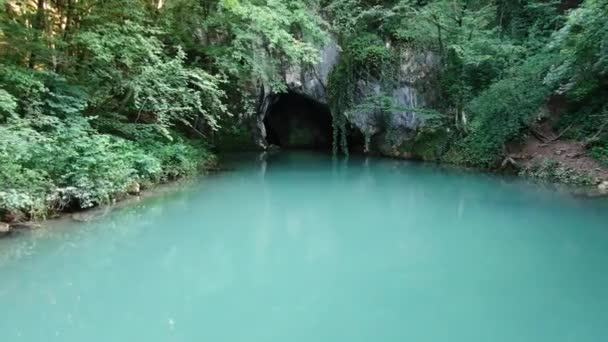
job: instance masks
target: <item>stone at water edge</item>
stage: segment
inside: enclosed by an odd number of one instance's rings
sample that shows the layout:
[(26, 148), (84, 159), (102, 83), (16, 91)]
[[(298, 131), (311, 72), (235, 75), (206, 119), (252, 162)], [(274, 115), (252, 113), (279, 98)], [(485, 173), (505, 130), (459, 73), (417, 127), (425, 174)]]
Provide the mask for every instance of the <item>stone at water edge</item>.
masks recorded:
[(10, 232), (10, 226), (6, 223), (0, 222), (0, 236), (7, 234)]
[(137, 182), (132, 182), (127, 189), (128, 194), (133, 195), (138, 195), (141, 191), (141, 187), (139, 183)]
[(269, 144), (267, 148), (266, 149), (266, 150), (271, 152), (274, 151), (279, 151), (280, 149), (281, 148), (277, 145), (271, 144)]
[(10, 227), (12, 231), (23, 230), (29, 230), (38, 229), (42, 228), (42, 225), (38, 223), (29, 221), (30, 222), (25, 222), (11, 223)]
[(603, 192), (608, 192), (608, 181), (604, 181), (598, 185), (598, 189)]

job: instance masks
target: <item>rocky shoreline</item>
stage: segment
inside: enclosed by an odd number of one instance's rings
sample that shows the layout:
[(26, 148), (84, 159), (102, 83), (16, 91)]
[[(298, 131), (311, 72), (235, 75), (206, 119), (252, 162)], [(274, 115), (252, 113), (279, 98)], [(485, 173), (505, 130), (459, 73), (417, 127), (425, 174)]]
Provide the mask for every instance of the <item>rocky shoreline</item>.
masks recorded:
[(0, 238), (6, 237), (19, 232), (20, 231), (25, 230), (38, 229), (42, 227), (41, 223), (37, 222), (33, 222), (29, 222), (10, 223), (0, 222)]
[[(94, 207), (77, 210), (73, 212), (59, 212), (52, 216), (39, 220), (28, 220), (8, 222), (0, 221), (0, 239), (18, 235), (20, 232), (44, 228), (44, 222), (60, 220), (70, 220), (80, 222), (88, 222), (102, 217), (115, 209), (121, 208), (146, 198), (156, 196), (169, 191), (173, 191), (175, 188), (183, 186), (197, 176), (195, 176), (175, 180), (165, 183), (156, 184), (145, 188), (138, 184), (131, 186), (128, 192), (124, 195), (107, 204), (98, 205)], [(202, 176), (219, 172), (224, 170), (215, 164), (206, 167), (203, 173), (198, 176)]]
[[(171, 191), (187, 182), (191, 177), (157, 185), (147, 189), (143, 189), (138, 185), (131, 188), (127, 195), (107, 205), (100, 205), (92, 208), (66, 213), (59, 213), (54, 217), (38, 221), (10, 222), (0, 222), (0, 238), (14, 236), (23, 231), (44, 228), (43, 222), (51, 220), (60, 220), (65, 219), (80, 222), (88, 222), (104, 216), (114, 209), (120, 208), (145, 198), (153, 196), (167, 191)], [(578, 197), (591, 198), (608, 197), (608, 181), (603, 181), (595, 186), (585, 186), (569, 185), (554, 181), (546, 181), (545, 183), (558, 187), (563, 186), (562, 190)], [(409, 160), (425, 162), (407, 153), (373, 153), (370, 155), (382, 158), (389, 158), (401, 160)], [(478, 169), (452, 164), (433, 161), (425, 161), (436, 164), (439, 167), (444, 167), (469, 170), (473, 172), (491, 173), (500, 174), (499, 170)], [(216, 167), (206, 169), (204, 174), (215, 173), (225, 170), (220, 167)], [(279, 147), (272, 145), (267, 148), (267, 151), (271, 151), (278, 152)], [(528, 177), (517, 176), (523, 179)]]

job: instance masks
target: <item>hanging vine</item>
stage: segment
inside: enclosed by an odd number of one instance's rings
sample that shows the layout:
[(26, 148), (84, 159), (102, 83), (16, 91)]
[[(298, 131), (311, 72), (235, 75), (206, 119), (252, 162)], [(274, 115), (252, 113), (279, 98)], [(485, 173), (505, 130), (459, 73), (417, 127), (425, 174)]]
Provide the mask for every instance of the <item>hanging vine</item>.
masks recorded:
[[(341, 56), (341, 60), (330, 73), (328, 85), (328, 96), (330, 108), (332, 112), (333, 140), (333, 150), (334, 154), (342, 153), (348, 156), (348, 116), (356, 106), (365, 101), (365, 97), (370, 96), (357, 87), (360, 83), (364, 85), (372, 83), (380, 83), (382, 93), (393, 89), (396, 81), (398, 63), (396, 63), (395, 52), (383, 42), (381, 38), (374, 34), (369, 33), (346, 40), (349, 41)], [(368, 147), (371, 136), (366, 132), (362, 132), (364, 136)]]

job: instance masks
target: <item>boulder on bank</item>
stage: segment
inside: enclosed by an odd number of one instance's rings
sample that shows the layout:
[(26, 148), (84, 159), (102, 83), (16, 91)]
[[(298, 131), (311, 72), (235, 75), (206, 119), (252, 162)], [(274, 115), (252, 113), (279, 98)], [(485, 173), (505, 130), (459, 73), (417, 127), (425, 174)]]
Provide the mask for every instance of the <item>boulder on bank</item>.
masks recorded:
[(0, 222), (0, 237), (7, 235), (11, 232), (11, 228), (8, 223)]
[(137, 182), (133, 182), (128, 186), (127, 191), (127, 193), (130, 195), (138, 195), (141, 191), (141, 187), (139, 183)]
[(28, 230), (39, 229), (43, 226), (39, 223), (33, 222), (29, 221), (31, 222), (24, 222), (14, 223), (10, 225), (10, 227), (11, 231), (22, 230)]
[(280, 147), (276, 145), (272, 144), (269, 144), (267, 148), (265, 149), (270, 152), (279, 151), (280, 149)]
[(0, 238), (10, 236), (19, 233), (20, 231), (24, 231), (36, 229), (41, 229), (42, 225), (36, 222), (30, 222), (19, 222), (8, 224), (10, 223), (0, 222)]
[(604, 181), (598, 185), (598, 189), (603, 193), (608, 193), (608, 181)]

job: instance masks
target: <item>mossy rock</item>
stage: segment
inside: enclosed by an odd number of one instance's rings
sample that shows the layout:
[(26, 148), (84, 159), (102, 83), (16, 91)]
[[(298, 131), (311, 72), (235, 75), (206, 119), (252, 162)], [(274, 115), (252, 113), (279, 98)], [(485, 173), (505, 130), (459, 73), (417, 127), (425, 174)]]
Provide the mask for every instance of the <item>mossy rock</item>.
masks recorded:
[(439, 161), (444, 156), (448, 149), (450, 139), (449, 135), (448, 135), (443, 132), (434, 132), (436, 133), (426, 134), (417, 139), (414, 143), (412, 153), (417, 156), (424, 160), (431, 161)]
[(427, 161), (440, 161), (446, 153), (448, 149), (450, 139), (448, 135), (440, 132), (436, 132), (434, 133), (423, 133), (418, 135), (415, 139), (406, 141), (395, 149), (396, 152), (401, 155), (410, 155), (412, 158)]
[(243, 128), (233, 131), (225, 131), (215, 137), (214, 142), (216, 148), (221, 151), (248, 150), (255, 150), (260, 148), (254, 144), (254, 140), (250, 132)]

